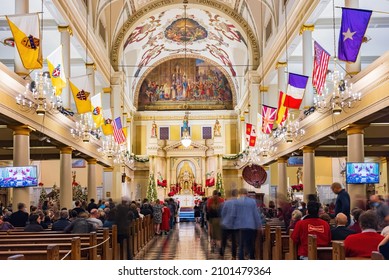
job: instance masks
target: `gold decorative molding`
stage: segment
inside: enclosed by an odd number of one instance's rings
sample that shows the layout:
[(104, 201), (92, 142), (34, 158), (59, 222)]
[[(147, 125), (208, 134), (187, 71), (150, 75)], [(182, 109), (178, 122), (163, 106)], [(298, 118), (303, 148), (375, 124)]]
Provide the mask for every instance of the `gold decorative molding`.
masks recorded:
[(13, 135), (22, 135), (29, 136), (32, 130), (29, 126), (25, 125), (15, 126), (9, 125), (7, 127), (13, 130)]
[(243, 122), (245, 121), (245, 117), (244, 116), (240, 116), (240, 121)]
[(370, 125), (368, 124), (352, 124), (347, 128), (345, 129), (347, 133), (347, 137), (348, 135), (359, 134), (364, 134), (364, 128), (368, 127)]
[(86, 160), (89, 165), (93, 164), (97, 164), (97, 160), (93, 158), (90, 158)]
[(284, 156), (282, 157), (281, 157), (277, 159), (277, 163), (287, 163), (288, 157)]
[(109, 93), (110, 94), (112, 92), (111, 87), (105, 87), (107, 88), (103, 88), (103, 93)]
[(103, 167), (103, 172), (113, 172), (114, 168), (112, 167), (105, 167), (104, 169)]
[(303, 153), (314, 153), (315, 149), (313, 147), (309, 146), (304, 146), (302, 149)]
[(313, 32), (314, 30), (314, 26), (313, 24), (307, 25), (304, 24), (300, 29), (299, 35), (302, 35), (305, 31), (309, 31)]
[(61, 147), (59, 148), (60, 152), (60, 154), (72, 154), (73, 148), (68, 146), (64, 147)]
[(73, 32), (71, 27), (69, 26), (58, 26), (58, 31), (61, 32), (68, 32), (70, 36), (73, 36)]
[(93, 70), (96, 70), (96, 66), (95, 63), (91, 62), (93, 63), (85, 63), (86, 68), (93, 68)]
[[(178, 120), (182, 121), (182, 115), (170, 116), (156, 116), (138, 115), (138, 114), (133, 117), (133, 121), (151, 121), (156, 120), (154, 121), (174, 120)], [(206, 120), (215, 119), (215, 115), (202, 115), (204, 116), (199, 116), (193, 117), (189, 116), (189, 120)], [(225, 116), (219, 115), (216, 117), (220, 120), (236, 120), (237, 116), (235, 115), (231, 115)]]
[(268, 92), (269, 88), (268, 86), (260, 86), (260, 92)]
[(277, 62), (276, 65), (275, 69), (276, 68), (277, 69), (283, 67), (287, 67), (287, 62)]

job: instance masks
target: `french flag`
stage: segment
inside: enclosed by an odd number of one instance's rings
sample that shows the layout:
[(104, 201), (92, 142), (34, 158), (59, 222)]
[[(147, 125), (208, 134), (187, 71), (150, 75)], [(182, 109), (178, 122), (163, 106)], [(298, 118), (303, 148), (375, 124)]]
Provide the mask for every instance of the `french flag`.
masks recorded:
[(308, 80), (308, 76), (301, 75), (292, 73), (289, 73), (289, 80), (287, 89), (287, 93), (283, 104), (285, 107), (295, 109), (299, 109), (302, 102), (302, 101)]

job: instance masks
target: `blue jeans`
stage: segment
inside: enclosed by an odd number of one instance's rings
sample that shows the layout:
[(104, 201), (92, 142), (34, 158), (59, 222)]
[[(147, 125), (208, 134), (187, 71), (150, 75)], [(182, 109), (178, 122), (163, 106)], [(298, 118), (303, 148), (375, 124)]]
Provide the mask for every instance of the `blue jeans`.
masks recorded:
[(239, 258), (240, 260), (244, 260), (245, 251), (249, 252), (249, 258), (253, 260), (254, 258), (255, 260), (255, 242), (257, 229), (241, 229), (240, 231), (239, 252)]

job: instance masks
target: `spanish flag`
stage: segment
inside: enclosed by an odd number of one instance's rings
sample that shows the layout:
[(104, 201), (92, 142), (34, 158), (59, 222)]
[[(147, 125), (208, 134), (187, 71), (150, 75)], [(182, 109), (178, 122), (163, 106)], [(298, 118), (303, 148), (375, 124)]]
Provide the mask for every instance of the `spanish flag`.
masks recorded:
[(102, 112), (102, 108), (101, 93), (99, 93), (91, 97), (92, 115), (93, 119), (93, 120), (97, 128), (101, 127), (104, 123), (104, 120)]
[(52, 83), (56, 90), (56, 94), (57, 96), (61, 95), (62, 91), (63, 88), (66, 87), (66, 80), (63, 61), (62, 50), (62, 45), (60, 45), (57, 49), (52, 52), (48, 57), (47, 55), (47, 62)]
[(103, 116), (104, 122), (101, 128), (102, 128), (103, 134), (107, 136), (108, 135), (112, 135), (113, 133), (112, 120), (112, 116), (111, 109), (104, 109), (103, 112)]
[(278, 105), (277, 117), (276, 121), (278, 125), (283, 125), (288, 115), (288, 108), (283, 105), (286, 97), (286, 95), (284, 92), (280, 91)]
[(70, 86), (78, 113), (81, 114), (89, 112), (91, 112), (91, 102), (90, 98), (92, 87), (91, 78), (90, 80), (89, 75), (85, 75), (74, 78), (70, 78)]
[(40, 32), (39, 17), (37, 13), (31, 14), (6, 16), (11, 31), (19, 54), (24, 67), (27, 69), (38, 69), (42, 68), (43, 64), (41, 45), (40, 36)]

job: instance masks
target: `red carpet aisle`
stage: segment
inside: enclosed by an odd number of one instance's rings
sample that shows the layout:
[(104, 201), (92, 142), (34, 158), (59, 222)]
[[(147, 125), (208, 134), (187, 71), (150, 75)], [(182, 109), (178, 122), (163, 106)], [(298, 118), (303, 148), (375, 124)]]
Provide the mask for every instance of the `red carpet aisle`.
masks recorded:
[[(150, 242), (148, 246), (137, 255), (135, 259), (156, 260), (182, 260), (193, 259), (197, 260), (216, 259), (220, 259), (218, 251), (214, 253), (211, 253), (210, 244), (208, 240), (207, 233), (200, 225), (192, 222), (183, 222), (176, 225), (173, 231), (172, 231), (167, 235), (157, 236)], [(230, 259), (231, 255), (228, 247), (226, 251), (225, 259)]]

